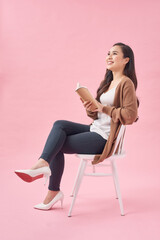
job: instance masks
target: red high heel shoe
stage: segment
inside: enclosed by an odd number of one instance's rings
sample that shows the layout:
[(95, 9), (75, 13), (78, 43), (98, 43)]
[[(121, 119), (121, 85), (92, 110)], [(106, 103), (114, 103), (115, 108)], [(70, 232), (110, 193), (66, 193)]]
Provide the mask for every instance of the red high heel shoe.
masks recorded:
[(49, 176), (51, 175), (51, 171), (49, 167), (47, 165), (46, 167), (42, 167), (37, 169), (31, 170), (32, 169), (22, 170), (15, 170), (15, 172), (17, 175), (18, 176), (23, 180), (27, 182), (31, 182), (35, 180), (40, 178), (45, 177), (45, 181), (44, 185), (45, 185), (47, 181)]

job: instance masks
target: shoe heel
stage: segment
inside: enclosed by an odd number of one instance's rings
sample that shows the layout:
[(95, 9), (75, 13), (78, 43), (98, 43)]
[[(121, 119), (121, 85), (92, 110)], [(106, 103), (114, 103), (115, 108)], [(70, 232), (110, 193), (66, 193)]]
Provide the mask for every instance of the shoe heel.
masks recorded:
[(61, 202), (61, 208), (63, 208), (63, 204), (64, 198), (63, 196), (60, 200)]
[(44, 186), (45, 186), (49, 177), (49, 175), (45, 175), (45, 179)]

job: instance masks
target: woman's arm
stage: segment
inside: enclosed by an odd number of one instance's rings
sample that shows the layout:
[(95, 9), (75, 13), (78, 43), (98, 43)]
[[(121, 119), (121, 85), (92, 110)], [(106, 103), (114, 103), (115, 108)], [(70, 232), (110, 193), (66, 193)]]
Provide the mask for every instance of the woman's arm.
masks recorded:
[(124, 125), (128, 125), (133, 123), (137, 118), (138, 111), (137, 108), (137, 99), (135, 90), (133, 82), (129, 81), (131, 82), (126, 82), (123, 89), (123, 100), (122, 107), (117, 108), (114, 106), (103, 106), (102, 111), (103, 112), (110, 116), (112, 118), (113, 122), (117, 122), (119, 121)]
[(82, 102), (84, 107), (85, 107), (87, 115), (94, 120), (97, 119), (98, 119), (98, 112), (95, 112), (91, 111), (92, 106), (92, 102), (88, 101), (83, 101), (81, 97), (80, 99)]

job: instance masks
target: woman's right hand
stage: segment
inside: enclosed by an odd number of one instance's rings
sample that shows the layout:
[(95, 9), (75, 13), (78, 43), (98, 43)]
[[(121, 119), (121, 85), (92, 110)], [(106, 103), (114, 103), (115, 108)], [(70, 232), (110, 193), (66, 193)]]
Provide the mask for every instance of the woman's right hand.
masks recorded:
[(82, 102), (84, 107), (85, 107), (87, 111), (91, 111), (92, 107), (90, 106), (92, 106), (92, 102), (90, 101), (84, 101), (82, 100), (84, 99), (80, 98)]

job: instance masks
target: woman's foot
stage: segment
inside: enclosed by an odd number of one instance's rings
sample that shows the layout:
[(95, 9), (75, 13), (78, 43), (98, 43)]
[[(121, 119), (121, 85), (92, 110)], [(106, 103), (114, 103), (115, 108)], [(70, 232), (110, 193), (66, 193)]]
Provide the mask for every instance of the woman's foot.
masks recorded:
[(61, 206), (63, 209), (63, 205), (64, 195), (62, 191), (53, 191), (49, 190), (47, 195), (43, 203), (38, 204), (33, 207), (40, 210), (47, 210), (51, 209), (53, 205), (59, 201), (61, 201)]
[(49, 166), (49, 163), (45, 160), (41, 158), (40, 158), (35, 165), (31, 168), (30, 169), (32, 170), (37, 169), (42, 167)]
[(47, 204), (52, 201), (54, 197), (58, 194), (59, 191), (53, 191), (49, 190), (45, 199), (43, 202), (43, 204)]

